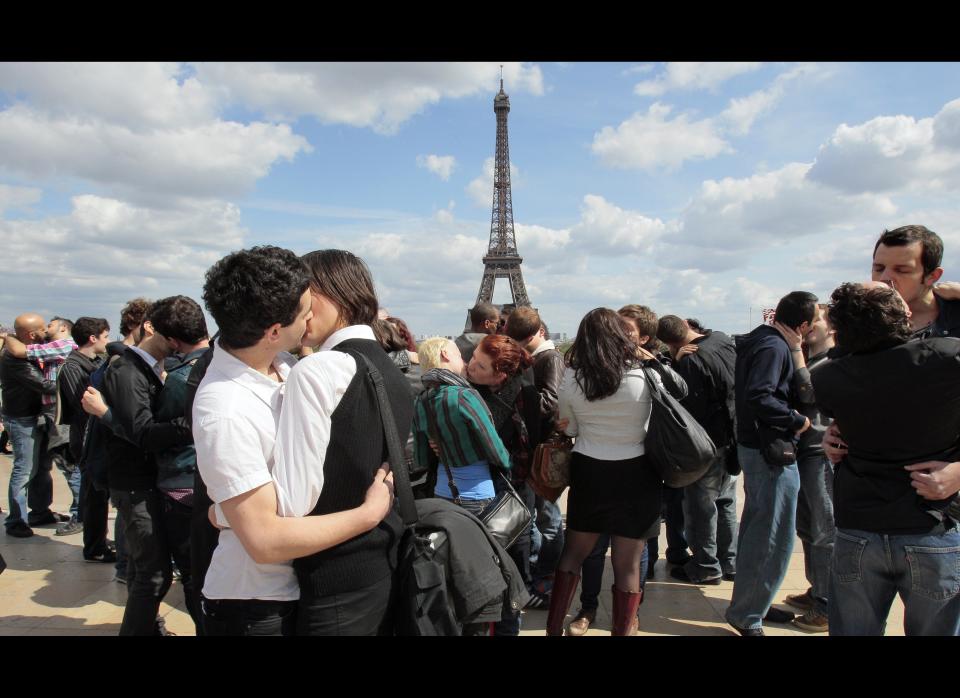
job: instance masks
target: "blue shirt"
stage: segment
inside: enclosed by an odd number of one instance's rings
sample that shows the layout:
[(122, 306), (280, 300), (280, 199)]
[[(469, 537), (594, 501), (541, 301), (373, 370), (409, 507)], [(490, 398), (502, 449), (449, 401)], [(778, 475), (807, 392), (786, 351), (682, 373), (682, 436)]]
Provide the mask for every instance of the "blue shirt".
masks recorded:
[[(455, 485), (459, 491), (461, 499), (468, 500), (483, 500), (495, 497), (495, 493), (489, 465), (485, 459), (469, 465), (449, 469), (453, 475)], [(438, 467), (435, 491), (435, 496), (450, 499), (454, 498), (449, 486), (447, 470), (442, 464)]]

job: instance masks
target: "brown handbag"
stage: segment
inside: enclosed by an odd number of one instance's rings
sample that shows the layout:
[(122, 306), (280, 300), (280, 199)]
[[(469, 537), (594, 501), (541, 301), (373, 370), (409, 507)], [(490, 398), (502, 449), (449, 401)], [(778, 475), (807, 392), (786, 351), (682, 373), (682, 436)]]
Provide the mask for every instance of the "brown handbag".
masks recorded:
[(573, 443), (571, 438), (555, 432), (536, 447), (527, 482), (538, 495), (550, 501), (556, 501), (569, 484), (570, 478), (570, 462)]

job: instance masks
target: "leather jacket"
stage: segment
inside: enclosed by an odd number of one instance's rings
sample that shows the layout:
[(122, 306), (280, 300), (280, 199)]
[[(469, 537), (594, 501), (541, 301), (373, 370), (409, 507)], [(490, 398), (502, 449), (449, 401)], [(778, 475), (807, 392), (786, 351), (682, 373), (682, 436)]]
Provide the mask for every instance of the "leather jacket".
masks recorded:
[(0, 385), (2, 385), (2, 410), (4, 415), (13, 418), (22, 418), (39, 416), (42, 411), (41, 395), (55, 395), (57, 391), (56, 381), (45, 380), (38, 367), (25, 359), (19, 359), (4, 351), (0, 357)]

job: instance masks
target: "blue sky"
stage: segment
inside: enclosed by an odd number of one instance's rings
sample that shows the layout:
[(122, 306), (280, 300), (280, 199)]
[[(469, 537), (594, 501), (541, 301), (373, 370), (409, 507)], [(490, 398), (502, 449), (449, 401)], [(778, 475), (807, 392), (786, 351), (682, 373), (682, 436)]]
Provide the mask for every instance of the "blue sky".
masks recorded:
[[(270, 242), (302, 253), (327, 246), (352, 249), (370, 264), (383, 304), (420, 334), (457, 334), (478, 290), (489, 231), (495, 128), (492, 102), (501, 72), (498, 63), (148, 64), (6, 64), (0, 65), (0, 243), (5, 281), (0, 286), (0, 323), (9, 324), (18, 312), (105, 316), (116, 325), (120, 307), (130, 297), (184, 293), (199, 300), (205, 268), (231, 250)], [(837, 284), (867, 276), (873, 242), (884, 228), (923, 223), (944, 237), (946, 278), (954, 278), (960, 253), (960, 64), (508, 63), (503, 73), (512, 108), (509, 121), (515, 222), (528, 292), (552, 330), (573, 333), (582, 315), (593, 307), (645, 303), (661, 314), (696, 316), (713, 328), (738, 333), (789, 290), (808, 289), (825, 299)], [(506, 285), (501, 280), (495, 300), (504, 300)]]

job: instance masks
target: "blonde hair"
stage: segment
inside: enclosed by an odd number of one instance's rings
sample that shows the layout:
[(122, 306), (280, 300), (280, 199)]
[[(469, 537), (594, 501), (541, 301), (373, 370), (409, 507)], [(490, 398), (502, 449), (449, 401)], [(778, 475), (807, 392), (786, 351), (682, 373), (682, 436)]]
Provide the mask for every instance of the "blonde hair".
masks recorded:
[(446, 337), (432, 337), (422, 341), (419, 345), (417, 351), (422, 372), (424, 373), (435, 368), (439, 368), (441, 364), (441, 351), (447, 348), (449, 344), (454, 343)]

